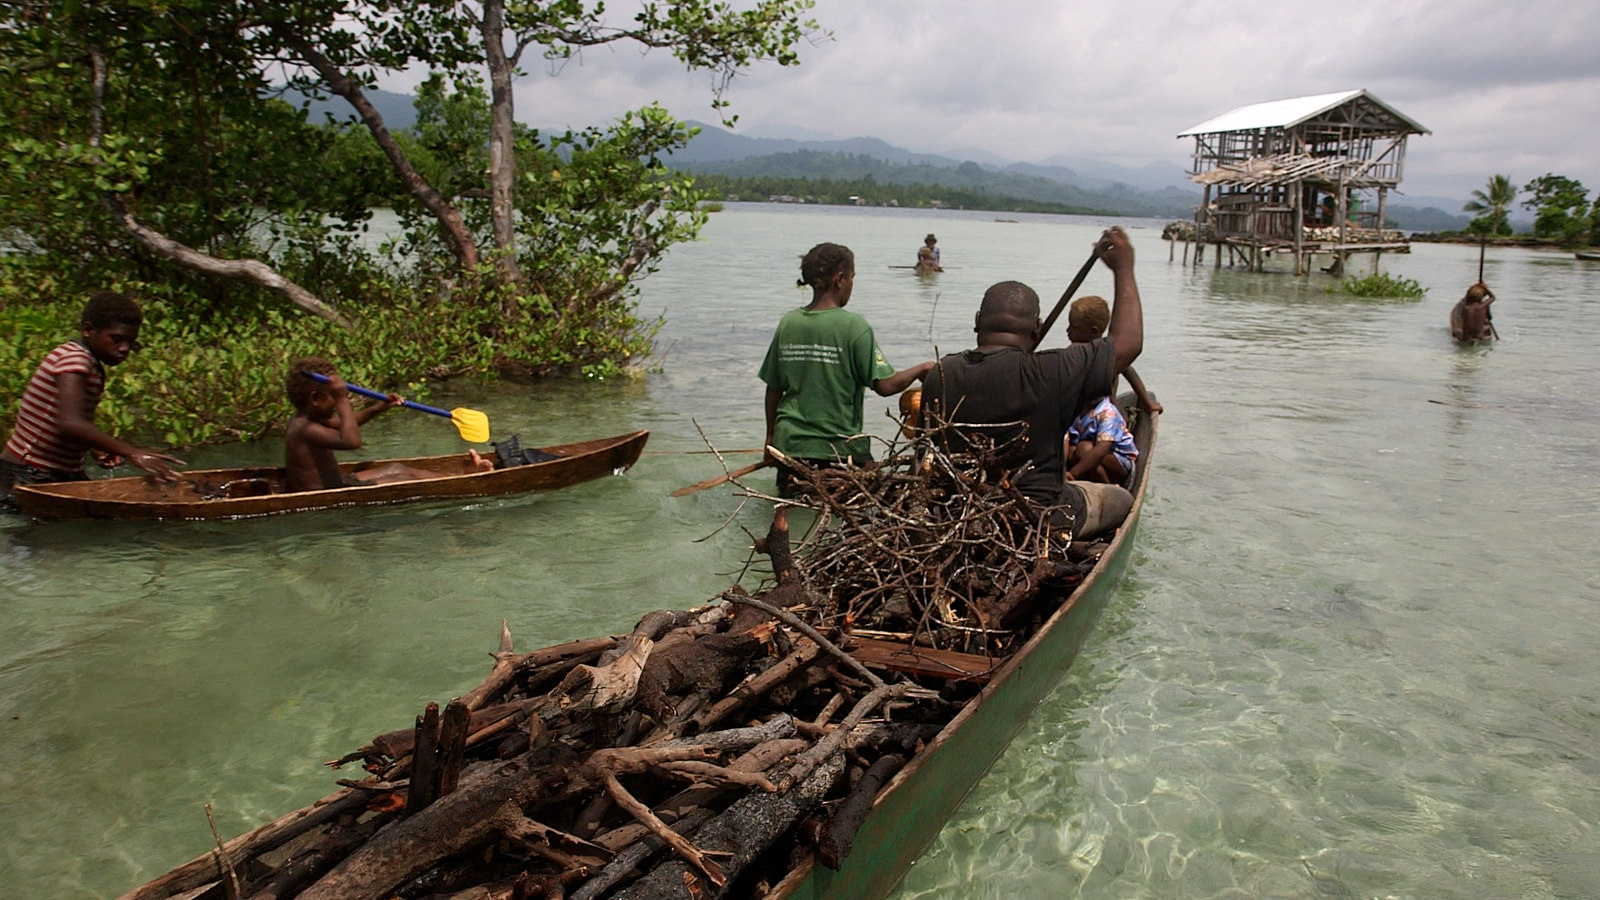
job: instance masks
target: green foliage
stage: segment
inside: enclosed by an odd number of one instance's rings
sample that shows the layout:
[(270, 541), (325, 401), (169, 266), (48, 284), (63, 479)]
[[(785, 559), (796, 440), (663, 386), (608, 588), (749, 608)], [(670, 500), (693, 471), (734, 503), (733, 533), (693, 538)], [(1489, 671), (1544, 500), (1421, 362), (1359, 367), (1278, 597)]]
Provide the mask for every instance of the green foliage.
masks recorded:
[[(935, 205), (991, 210), (1089, 214), (1168, 215), (1175, 208), (1169, 194), (1141, 197), (1126, 189), (1114, 188), (1093, 192), (1040, 175), (1008, 170), (989, 170), (971, 161), (954, 167), (926, 162), (910, 163), (891, 162), (865, 154), (801, 150), (724, 162), (700, 162), (685, 166), (707, 190), (761, 201), (772, 195), (815, 198), (816, 202), (845, 203), (852, 194), (873, 206), (893, 200), (901, 206), (928, 207)], [(1179, 201), (1185, 209), (1192, 201), (1192, 196)]]
[(725, 200), (735, 199), (761, 201), (787, 196), (821, 204), (852, 204), (858, 201), (863, 205), (923, 208), (948, 208), (1068, 214), (1114, 214), (1099, 209), (920, 183), (879, 183), (870, 177), (853, 180), (783, 176), (753, 176), (697, 175), (694, 182), (709, 196)]
[(1509, 176), (1497, 174), (1490, 177), (1485, 190), (1474, 190), (1469, 201), (1463, 207), (1463, 211), (1478, 214), (1469, 226), (1468, 231), (1481, 237), (1504, 235), (1510, 235), (1512, 231), (1507, 220), (1509, 208), (1515, 199), (1517, 191)]
[[(564, 326), (566, 341), (556, 341), (556, 323), (538, 316), (538, 302), (532, 299), (505, 322), (493, 296), (478, 302), (450, 302), (395, 296), (356, 315), (353, 330), (285, 310), (270, 301), (239, 304), (228, 317), (219, 317), (189, 292), (166, 285), (128, 282), (109, 285), (138, 298), (145, 312), (140, 351), (110, 372), (96, 419), (104, 429), (131, 439), (176, 447), (254, 438), (280, 430), (291, 414), (282, 385), (289, 362), (302, 355), (321, 355), (333, 360), (347, 379), (381, 390), (394, 390), (425, 400), (424, 378), (450, 376), (488, 378), (505, 371), (610, 378), (631, 374), (630, 362), (647, 357), (657, 323), (628, 322), (626, 328)], [(38, 364), (53, 346), (76, 337), (83, 297), (60, 294), (61, 282), (31, 259), (12, 256), (0, 268), (0, 396), (18, 398)], [(0, 434), (9, 433), (16, 411), (14, 402), (0, 409)]]
[(1535, 212), (1534, 237), (1557, 240), (1563, 246), (1570, 249), (1583, 244), (1590, 235), (1592, 225), (1587, 191), (1579, 181), (1562, 176), (1547, 174), (1534, 179), (1522, 188), (1533, 195), (1521, 205)]
[[(546, 136), (513, 125), (514, 210), (499, 217), (515, 238), (502, 250), (493, 237), (487, 173), (510, 174), (489, 146), (493, 104), (481, 76), (492, 59), (479, 16), (501, 10), (508, 44), (559, 60), (579, 49), (621, 40), (666, 50), (689, 67), (711, 73), (715, 109), (730, 78), (756, 60), (794, 65), (798, 41), (817, 27), (802, 17), (812, 0), (756, 0), (740, 10), (722, 0), (645, 3), (625, 27), (608, 24), (604, 4), (580, 0), (474, 5), (445, 0), (291, 0), (271, 4), (160, 0), (42, 0), (0, 8), (0, 244), (12, 252), (0, 258), (0, 388), (14, 398), (48, 348), (74, 335), (83, 296), (106, 286), (128, 290), (147, 305), (144, 350), (112, 377), (101, 418), (112, 429), (179, 445), (259, 435), (283, 419), (281, 372), (290, 358), (312, 352), (330, 357), (353, 379), (380, 388), (432, 375), (564, 372), (602, 379), (637, 370), (660, 324), (638, 317), (636, 280), (654, 271), (671, 245), (695, 237), (708, 216), (691, 176), (669, 172), (660, 161), (691, 138), (690, 128), (655, 105), (627, 113), (609, 127)], [(366, 126), (307, 124), (304, 111), (276, 99), (268, 73), (310, 98), (329, 97), (334, 85), (370, 85), (386, 71), (423, 70), (416, 127), (383, 149)], [(307, 316), (258, 280), (226, 280), (174, 259), (191, 250), (215, 260), (258, 259), (356, 325), (348, 331)], [(365, 238), (372, 206), (394, 208), (401, 233), (373, 248)], [(120, 210), (173, 247), (128, 228)], [(449, 246), (444, 239), (453, 212), (461, 218)]]
[(1326, 292), (1370, 299), (1398, 299), (1421, 300), (1428, 290), (1413, 279), (1393, 276), (1387, 273), (1379, 273), (1363, 278), (1357, 279), (1353, 278), (1345, 279), (1326, 288)]

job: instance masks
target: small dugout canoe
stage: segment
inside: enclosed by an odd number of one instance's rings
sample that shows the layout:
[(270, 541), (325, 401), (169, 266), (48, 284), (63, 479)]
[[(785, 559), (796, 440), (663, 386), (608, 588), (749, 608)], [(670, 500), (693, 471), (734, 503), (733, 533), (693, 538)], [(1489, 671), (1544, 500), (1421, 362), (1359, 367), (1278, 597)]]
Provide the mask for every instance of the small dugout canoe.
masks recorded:
[(395, 462), (440, 473), (438, 478), (321, 490), (286, 492), (283, 467), (254, 467), (181, 471), (179, 482), (166, 485), (144, 475), (14, 487), (15, 503), (37, 521), (89, 519), (195, 520), (262, 516), (340, 507), (395, 504), (417, 500), (493, 496), (559, 489), (610, 474), (620, 474), (637, 461), (650, 434), (646, 429), (627, 434), (539, 448), (554, 459), (488, 471), (475, 470), (468, 454), (341, 463), (340, 470), (348, 475)]

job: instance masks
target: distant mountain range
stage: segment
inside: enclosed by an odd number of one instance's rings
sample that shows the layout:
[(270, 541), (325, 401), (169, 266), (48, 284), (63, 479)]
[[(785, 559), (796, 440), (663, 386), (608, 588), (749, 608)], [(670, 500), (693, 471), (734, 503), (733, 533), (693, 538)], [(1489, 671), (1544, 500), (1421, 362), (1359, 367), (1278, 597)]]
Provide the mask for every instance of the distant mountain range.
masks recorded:
[[(1010, 162), (981, 151), (969, 151), (976, 159), (911, 151), (875, 138), (827, 139), (758, 138), (734, 134), (719, 126), (695, 123), (702, 129), (686, 148), (669, 156), (669, 164), (686, 171), (734, 176), (775, 176), (842, 179), (858, 179), (869, 175), (881, 183), (920, 183), (975, 190), (995, 197), (1012, 197), (1102, 209), (1126, 215), (1188, 219), (1201, 198), (1200, 188), (1190, 181), (1184, 169), (1165, 162), (1133, 168), (1102, 160), (1055, 157), (1041, 164)], [(1414, 205), (1390, 200), (1387, 217), (1404, 231), (1458, 230), (1466, 227), (1470, 219), (1432, 205)], [(1426, 203), (1453, 203), (1439, 198), (1415, 198)]]
[[(838, 139), (757, 138), (733, 133), (718, 125), (695, 123), (701, 130), (688, 146), (668, 157), (668, 164), (681, 170), (708, 174), (848, 180), (870, 177), (883, 184), (923, 184), (974, 191), (998, 198), (1008, 197), (1105, 210), (1126, 215), (1188, 219), (1200, 198), (1200, 189), (1189, 181), (1185, 169), (1167, 162), (1132, 168), (1099, 159), (1055, 157), (1038, 164), (1011, 162), (982, 149), (957, 150), (963, 157), (912, 151), (872, 137)], [(1465, 215), (1445, 211), (1461, 201), (1428, 197), (1395, 197), (1388, 203), (1388, 217), (1401, 229), (1412, 231), (1463, 230), (1470, 220)], [(393, 131), (411, 128), (416, 119), (411, 96), (374, 89), (367, 94)], [(312, 122), (328, 115), (341, 122), (358, 118), (341, 98), (308, 103)]]

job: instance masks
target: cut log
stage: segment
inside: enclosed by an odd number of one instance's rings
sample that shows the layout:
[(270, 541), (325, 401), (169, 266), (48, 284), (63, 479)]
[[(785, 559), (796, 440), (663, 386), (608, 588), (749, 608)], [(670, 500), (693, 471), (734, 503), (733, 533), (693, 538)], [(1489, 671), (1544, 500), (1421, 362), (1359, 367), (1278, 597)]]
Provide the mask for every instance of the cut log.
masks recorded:
[(684, 723), (679, 732), (685, 734), (695, 734), (750, 704), (771, 689), (813, 662), (822, 652), (821, 646), (811, 641), (804, 641), (790, 654), (762, 672), (747, 679), (725, 697), (715, 703), (703, 708)]
[(537, 774), (563, 768), (552, 764), (565, 754), (558, 745), (549, 744), (513, 761), (469, 767), (456, 791), (409, 817), (385, 828), (301, 894), (299, 900), (383, 900), (416, 875), (445, 858), (481, 844), (499, 835), (504, 827), (522, 816), (521, 811), (550, 791)]
[[(844, 771), (843, 755), (835, 755), (815, 768), (808, 777), (786, 793), (773, 795), (753, 795), (741, 799), (691, 837), (702, 853), (726, 853), (719, 866), (730, 884), (735, 883), (740, 873), (765, 850), (791, 829), (800, 818), (819, 806)], [(708, 896), (726, 896), (723, 892), (713, 890), (681, 860), (670, 860), (656, 867), (644, 877), (616, 895), (616, 900), (694, 900)]]
[(870, 668), (904, 673), (917, 677), (927, 677), (984, 684), (1005, 660), (981, 655), (942, 650), (903, 643), (853, 637), (848, 645), (850, 655)]
[[(652, 834), (641, 834), (629, 840), (625, 848), (592, 878), (571, 895), (570, 900), (594, 900), (624, 879), (636, 869), (667, 846), (666, 840)], [(679, 835), (689, 833), (711, 819), (715, 813), (708, 809), (700, 809), (669, 826)], [(640, 824), (639, 831), (647, 830)]]
[[(484, 730), (508, 718), (546, 702), (543, 697), (534, 697), (484, 708), (471, 713), (469, 724), (469, 735), (474, 737)], [(411, 753), (415, 746), (415, 727), (381, 734), (354, 756), (358, 759), (362, 752), (378, 752), (395, 760)]]
[(441, 719), (439, 740), (436, 796), (444, 796), (455, 790), (463, 766), (471, 714), (467, 706), (459, 701), (452, 701), (446, 708)]
[(417, 717), (415, 731), (415, 748), (412, 765), (410, 785), (406, 799), (406, 815), (413, 815), (430, 805), (437, 798), (438, 774), (439, 708), (437, 703), (428, 703), (423, 716)]
[(830, 869), (838, 870), (843, 860), (849, 853), (855, 836), (871, 807), (878, 792), (893, 774), (905, 765), (905, 757), (891, 754), (880, 758), (869, 768), (829, 819), (817, 847), (818, 859)]
[[(277, 848), (300, 836), (345, 814), (363, 808), (369, 795), (365, 792), (346, 789), (325, 797), (310, 806), (289, 813), (225, 843), (222, 848), (235, 865), (241, 865), (249, 859)], [(199, 888), (216, 880), (220, 868), (217, 851), (210, 851), (121, 896), (118, 900), (159, 900)]]
[[(512, 657), (506, 665), (501, 665), (501, 654), (495, 653), (496, 664), (489, 677), (483, 684), (458, 698), (471, 709), (476, 711), (505, 690), (517, 673), (564, 660), (588, 655), (612, 649), (619, 640), (613, 636), (569, 642), (541, 649), (519, 656)], [(509, 632), (503, 628), (502, 649), (509, 645)]]
[(593, 711), (604, 713), (616, 712), (628, 706), (637, 692), (641, 675), (654, 647), (654, 640), (637, 632), (625, 639), (614, 652), (603, 655), (598, 666), (578, 665), (549, 695), (557, 706), (571, 714)]

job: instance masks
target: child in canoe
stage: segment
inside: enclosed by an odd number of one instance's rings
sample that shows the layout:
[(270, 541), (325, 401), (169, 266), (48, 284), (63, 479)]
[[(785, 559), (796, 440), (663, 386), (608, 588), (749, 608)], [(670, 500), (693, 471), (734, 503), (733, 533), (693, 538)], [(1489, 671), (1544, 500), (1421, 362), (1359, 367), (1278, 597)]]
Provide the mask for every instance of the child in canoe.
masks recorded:
[[(295, 361), (290, 368), (286, 385), (288, 396), (296, 411), (286, 427), (285, 441), (287, 490), (292, 491), (320, 490), (381, 484), (442, 477), (442, 473), (395, 463), (375, 467), (352, 474), (341, 473), (332, 451), (357, 449), (362, 445), (360, 426), (404, 400), (399, 395), (390, 393), (387, 400), (371, 404), (358, 411), (353, 408), (346, 385), (329, 361), (315, 357), (305, 357)], [(494, 469), (492, 462), (469, 450), (475, 467), (486, 471)], [(324, 384), (308, 376), (310, 372), (327, 376), (330, 383)]]
[(90, 452), (99, 464), (108, 468), (125, 461), (164, 481), (177, 480), (169, 465), (183, 463), (172, 456), (137, 447), (102, 431), (94, 423), (94, 415), (103, 391), (107, 367), (121, 364), (136, 347), (143, 314), (135, 300), (116, 292), (104, 291), (93, 294), (82, 312), (80, 338), (56, 346), (37, 368), (22, 396), (13, 432), (0, 453), (0, 509), (10, 506), (12, 485), (87, 480), (84, 455)]
[[(1110, 395), (1099, 399), (1091, 409), (1078, 416), (1069, 427), (1064, 448), (1067, 466), (1066, 479), (1126, 485), (1131, 481), (1138, 455), (1138, 450), (1124, 417)], [(1074, 301), (1068, 311), (1068, 337), (1072, 343), (1088, 343), (1099, 339), (1110, 319), (1109, 307), (1103, 298), (1090, 295)], [(1140, 405), (1147, 413), (1161, 413), (1163, 408), (1149, 397), (1138, 374), (1129, 366), (1124, 371)]]

